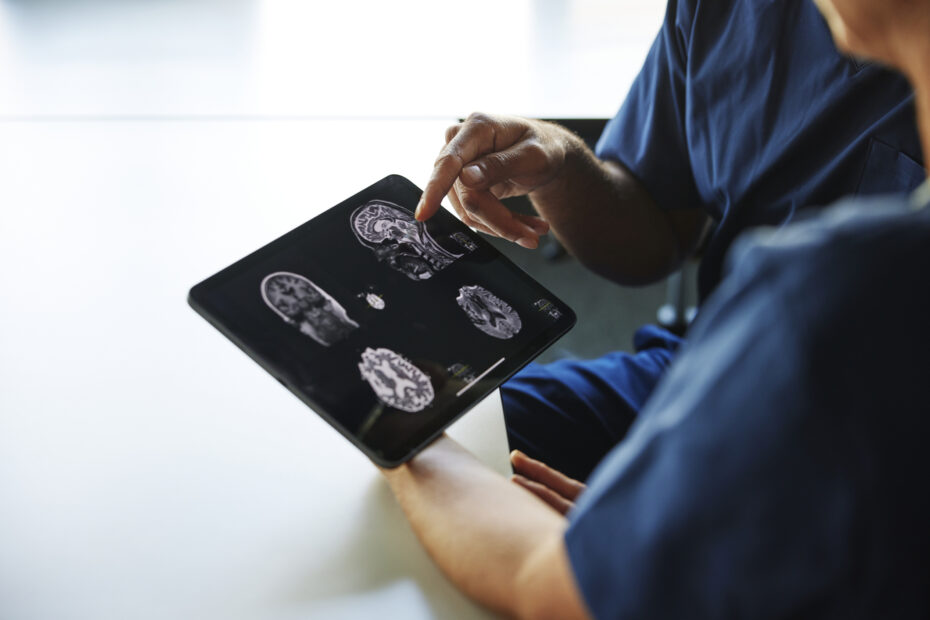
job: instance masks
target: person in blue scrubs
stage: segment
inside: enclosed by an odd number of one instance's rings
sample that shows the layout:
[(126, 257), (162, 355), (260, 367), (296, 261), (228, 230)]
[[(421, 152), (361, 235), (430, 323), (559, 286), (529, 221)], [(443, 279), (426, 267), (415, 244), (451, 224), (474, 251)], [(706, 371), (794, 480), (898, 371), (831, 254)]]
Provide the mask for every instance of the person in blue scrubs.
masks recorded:
[(930, 207), (925, 199), (913, 210), (907, 197), (873, 197), (835, 206), (818, 219), (740, 239), (729, 254), (732, 269), (697, 320), (688, 343), (646, 405), (629, 435), (598, 467), (570, 513), (565, 542), (575, 580), (592, 615), (599, 618), (930, 618), (930, 393), (930, 357), (924, 351), (930, 340)]
[[(911, 194), (848, 199), (824, 212), (798, 214), (790, 224), (757, 229), (738, 238), (727, 255), (728, 274), (707, 299), (688, 340), (623, 441), (600, 464), (585, 486), (522, 456), (517, 458), (535, 486), (562, 500), (567, 519), (525, 489), (492, 472), (447, 437), (441, 439), (403, 466), (383, 472), (421, 541), (450, 580), (476, 600), (507, 615), (530, 618), (930, 618), (930, 418), (930, 320), (930, 181)], [(900, 69), (914, 85), (923, 149), (930, 149), (930, 0), (818, 0), (842, 51), (871, 56)]]
[[(915, 125), (912, 89), (902, 76), (869, 62), (850, 59), (835, 50), (826, 22), (810, 0), (670, 0), (661, 30), (619, 114), (608, 124), (594, 155), (574, 136), (556, 126), (536, 121), (478, 114), (451, 128), (421, 203), (419, 218), (430, 217), (446, 193), (465, 222), (532, 248), (548, 226), (583, 264), (619, 284), (645, 284), (666, 277), (694, 252), (710, 222), (714, 232), (704, 241), (699, 276), (699, 295), (705, 299), (718, 285), (724, 256), (738, 234), (753, 227), (788, 224), (800, 214), (850, 194), (908, 193), (923, 180), (922, 156)], [(682, 339), (658, 327), (647, 326), (634, 335), (635, 354), (615, 352), (593, 360), (530, 365), (501, 389), (510, 445), (580, 480), (620, 441), (673, 359)], [(528, 193), (541, 218), (511, 214), (497, 198)]]

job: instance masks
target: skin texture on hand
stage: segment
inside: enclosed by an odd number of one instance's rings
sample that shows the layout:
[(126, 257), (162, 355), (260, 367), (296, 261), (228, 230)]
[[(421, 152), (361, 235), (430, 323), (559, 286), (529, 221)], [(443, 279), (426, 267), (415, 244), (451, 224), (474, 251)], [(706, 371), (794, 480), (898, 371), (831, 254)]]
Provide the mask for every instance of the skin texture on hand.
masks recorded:
[(527, 194), (551, 181), (559, 173), (566, 153), (561, 134), (552, 124), (514, 117), (492, 117), (482, 114), (472, 114), (466, 121), (450, 127), (446, 133), (446, 143), (436, 160), (432, 174), (416, 212), (417, 219), (426, 220), (437, 211), (442, 198), (447, 195), (464, 223), (483, 232), (508, 239), (528, 248), (536, 248), (539, 236), (548, 232), (548, 224), (540, 218), (512, 212), (501, 203), (502, 198)]
[[(423, 221), (434, 215), (446, 195), (463, 222), (480, 231), (514, 241), (527, 248), (537, 247), (539, 236), (551, 229), (567, 250), (589, 269), (615, 282), (629, 286), (652, 283), (674, 271), (694, 249), (708, 219), (700, 208), (659, 208), (643, 185), (618, 162), (602, 161), (577, 136), (558, 124), (514, 117), (473, 114), (464, 122), (447, 129), (447, 142), (439, 154), (416, 211), (417, 219)], [(518, 195), (527, 195), (541, 217), (512, 213), (500, 199)]]
[(515, 483), (534, 494), (562, 515), (566, 515), (573, 506), (577, 498), (586, 488), (585, 484), (567, 476), (542, 462), (531, 458), (516, 449), (511, 454), (510, 458), (514, 473), (511, 479)]

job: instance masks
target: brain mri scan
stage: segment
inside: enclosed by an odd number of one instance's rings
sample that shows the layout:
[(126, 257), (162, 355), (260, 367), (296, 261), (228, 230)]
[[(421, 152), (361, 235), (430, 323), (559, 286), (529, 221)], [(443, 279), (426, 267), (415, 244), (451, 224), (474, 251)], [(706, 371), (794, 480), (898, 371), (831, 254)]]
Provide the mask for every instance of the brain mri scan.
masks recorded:
[(379, 261), (413, 280), (425, 280), (436, 274), (462, 255), (447, 250), (429, 235), (424, 223), (416, 221), (410, 213), (393, 203), (381, 200), (372, 200), (355, 210), (350, 217), (351, 226), (359, 242), (372, 250)]
[(360, 326), (348, 316), (344, 308), (332, 297), (308, 279), (298, 274), (287, 272), (275, 272), (265, 277), (261, 284), (261, 294), (266, 304), (287, 323), (295, 327), (321, 345), (330, 346), (348, 335)]
[(501, 339), (509, 339), (518, 333), (522, 327), (522, 322), (517, 312), (508, 304), (479, 285), (461, 286), (456, 301), (475, 327), (490, 336)]
[(387, 348), (365, 348), (358, 366), (362, 378), (367, 381), (378, 398), (387, 405), (406, 412), (418, 412), (430, 404), (434, 398), (434, 391), (428, 376), (404, 357)]

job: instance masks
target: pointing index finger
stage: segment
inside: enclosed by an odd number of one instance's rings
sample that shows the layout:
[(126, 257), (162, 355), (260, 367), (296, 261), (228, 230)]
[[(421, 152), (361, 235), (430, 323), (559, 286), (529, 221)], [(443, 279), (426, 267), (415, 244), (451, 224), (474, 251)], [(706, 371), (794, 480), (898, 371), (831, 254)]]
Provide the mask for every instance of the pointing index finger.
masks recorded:
[(430, 178), (425, 187), (415, 212), (415, 218), (420, 221), (425, 221), (438, 211), (443, 197), (447, 195), (464, 167), (476, 158), (493, 150), (494, 142), (494, 129), (490, 123), (484, 122), (467, 121), (456, 135), (444, 146), (435, 162)]

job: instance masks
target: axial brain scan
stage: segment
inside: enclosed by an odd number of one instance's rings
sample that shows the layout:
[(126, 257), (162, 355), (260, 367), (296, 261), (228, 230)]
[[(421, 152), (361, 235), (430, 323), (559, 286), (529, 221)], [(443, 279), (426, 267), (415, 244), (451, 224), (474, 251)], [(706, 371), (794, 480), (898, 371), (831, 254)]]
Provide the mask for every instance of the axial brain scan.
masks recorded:
[(358, 366), (362, 378), (367, 381), (378, 398), (387, 405), (406, 412), (417, 412), (429, 405), (434, 400), (434, 391), (428, 376), (404, 357), (387, 348), (365, 348)]
[(414, 280), (426, 280), (463, 255), (448, 251), (432, 238), (427, 231), (424, 223), (416, 221), (410, 213), (393, 203), (381, 200), (372, 200), (355, 210), (350, 217), (351, 226), (358, 240), (373, 251), (380, 262), (384, 262), (393, 269)]
[(287, 272), (275, 272), (265, 277), (261, 284), (261, 294), (266, 304), (287, 323), (296, 327), (315, 341), (325, 346), (330, 346), (348, 335), (360, 325), (349, 318), (344, 308), (333, 298), (308, 279), (298, 274)]
[(522, 329), (522, 322), (517, 312), (508, 304), (479, 285), (461, 286), (456, 301), (475, 327), (490, 336), (501, 339), (510, 339)]

